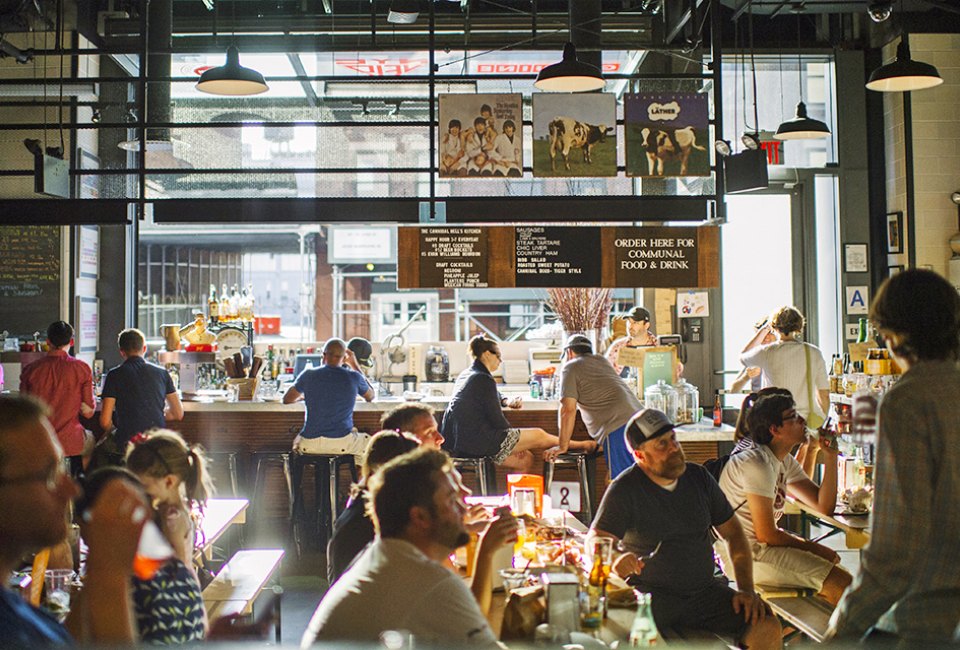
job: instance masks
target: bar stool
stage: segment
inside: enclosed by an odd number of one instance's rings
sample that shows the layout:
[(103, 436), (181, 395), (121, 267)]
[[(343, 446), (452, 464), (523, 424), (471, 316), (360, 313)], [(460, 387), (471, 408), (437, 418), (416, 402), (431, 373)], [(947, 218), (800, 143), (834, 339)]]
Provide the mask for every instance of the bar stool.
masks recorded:
[(472, 472), (476, 476), (479, 487), (480, 495), (487, 496), (496, 491), (497, 486), (496, 467), (491, 456), (486, 457), (452, 457), (451, 459), (455, 468), (462, 474), (466, 471)]
[(557, 465), (575, 468), (578, 473), (578, 478), (581, 489), (581, 514), (585, 514), (588, 524), (593, 518), (593, 487), (595, 481), (597, 453), (588, 454), (571, 452), (559, 455), (555, 461), (545, 461), (543, 466), (544, 484), (545, 493), (549, 493), (554, 475), (554, 471)]
[(215, 467), (219, 465), (225, 461), (228, 473), (231, 489), (230, 496), (234, 498), (239, 497), (239, 486), (237, 456), (239, 452), (235, 451), (211, 452), (207, 451), (206, 454), (213, 462)]
[(254, 473), (253, 488), (251, 495), (251, 510), (257, 519), (261, 518), (263, 509), (254, 507), (260, 499), (261, 483), (265, 477), (266, 469), (272, 465), (280, 465), (283, 471), (287, 488), (288, 502), (288, 513), (292, 511), (293, 493), (291, 481), (290, 462), (291, 452), (283, 451), (259, 451), (251, 453), (251, 467)]
[[(341, 468), (345, 466), (349, 469), (352, 481), (357, 483), (358, 477), (353, 454), (332, 455), (322, 454), (306, 454), (294, 451), (290, 461), (292, 489), (291, 523), (296, 549), (299, 557), (301, 550), (301, 538), (299, 526), (306, 518), (306, 513), (301, 485), (305, 466), (312, 466), (314, 470), (314, 509), (317, 519), (315, 530), (320, 549), (332, 535), (334, 522), (340, 511), (339, 502), (339, 481)], [(326, 476), (326, 487), (322, 478)]]

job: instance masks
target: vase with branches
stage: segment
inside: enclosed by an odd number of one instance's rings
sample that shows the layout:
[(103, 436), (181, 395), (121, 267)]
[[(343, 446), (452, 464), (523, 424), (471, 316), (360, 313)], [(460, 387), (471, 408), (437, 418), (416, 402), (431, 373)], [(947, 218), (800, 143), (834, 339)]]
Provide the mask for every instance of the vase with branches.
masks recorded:
[(612, 304), (612, 290), (599, 288), (552, 288), (547, 290), (548, 297), (547, 304), (555, 313), (566, 335), (574, 333), (582, 333), (590, 337), (594, 344), (594, 351), (598, 353), (599, 333), (607, 326)]

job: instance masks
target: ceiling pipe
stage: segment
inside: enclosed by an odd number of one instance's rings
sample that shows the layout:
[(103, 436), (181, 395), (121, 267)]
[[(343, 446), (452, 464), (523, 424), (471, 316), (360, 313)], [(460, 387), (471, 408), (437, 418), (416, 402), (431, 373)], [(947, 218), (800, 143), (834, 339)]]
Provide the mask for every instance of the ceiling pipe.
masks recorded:
[(570, 41), (577, 48), (577, 56), (580, 61), (595, 66), (602, 72), (602, 9), (601, 0), (569, 0), (568, 7)]

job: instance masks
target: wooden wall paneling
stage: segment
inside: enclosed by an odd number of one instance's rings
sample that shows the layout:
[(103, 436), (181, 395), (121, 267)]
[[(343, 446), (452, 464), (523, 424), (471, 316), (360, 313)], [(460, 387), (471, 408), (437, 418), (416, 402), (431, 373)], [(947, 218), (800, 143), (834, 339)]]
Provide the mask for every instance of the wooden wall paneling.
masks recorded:
[(719, 226), (701, 226), (697, 228), (698, 234), (698, 287), (720, 287), (720, 261), (719, 238)]
[(413, 227), (398, 227), (397, 243), (398, 247), (397, 282), (398, 288), (415, 288), (420, 286), (419, 233), (420, 229)]

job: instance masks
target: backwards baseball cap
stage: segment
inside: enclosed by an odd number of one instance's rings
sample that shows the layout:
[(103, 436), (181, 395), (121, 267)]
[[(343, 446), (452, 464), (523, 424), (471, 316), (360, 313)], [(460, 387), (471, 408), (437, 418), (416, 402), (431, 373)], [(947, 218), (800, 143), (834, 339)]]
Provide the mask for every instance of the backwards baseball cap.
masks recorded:
[(625, 435), (635, 448), (647, 441), (673, 431), (675, 426), (663, 412), (650, 408), (645, 408), (634, 414), (627, 424), (625, 430)]
[(625, 317), (635, 321), (650, 321), (650, 312), (645, 308), (641, 306), (635, 306), (626, 313)]
[(369, 368), (373, 366), (373, 362), (370, 358), (372, 354), (372, 347), (369, 341), (360, 337), (353, 337), (347, 344), (347, 349), (353, 352), (359, 365)]
[(592, 341), (587, 336), (580, 334), (572, 334), (565, 340), (564, 349), (577, 348), (589, 348), (592, 352), (593, 346)]

